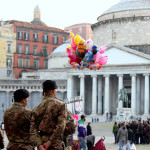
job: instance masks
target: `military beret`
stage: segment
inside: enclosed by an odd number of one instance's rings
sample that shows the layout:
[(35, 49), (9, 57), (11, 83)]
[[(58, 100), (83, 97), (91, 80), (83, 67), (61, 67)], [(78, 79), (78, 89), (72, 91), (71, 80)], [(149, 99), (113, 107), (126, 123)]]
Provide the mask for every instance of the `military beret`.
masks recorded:
[(55, 81), (51, 80), (47, 80), (43, 82), (43, 89), (46, 90), (52, 90), (57, 89), (57, 85)]
[(29, 97), (29, 92), (25, 89), (19, 89), (15, 91), (14, 94), (14, 99), (16, 102), (20, 102), (21, 100)]

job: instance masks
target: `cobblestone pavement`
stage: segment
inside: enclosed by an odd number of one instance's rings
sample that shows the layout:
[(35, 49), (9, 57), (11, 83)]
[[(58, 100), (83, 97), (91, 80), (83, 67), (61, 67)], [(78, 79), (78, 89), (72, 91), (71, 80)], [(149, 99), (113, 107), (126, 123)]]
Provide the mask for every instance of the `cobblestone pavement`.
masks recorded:
[[(102, 136), (105, 136), (105, 140), (104, 143), (106, 147), (106, 150), (119, 150), (119, 148), (118, 144), (114, 144), (114, 137), (112, 133), (112, 129), (113, 123), (92, 123), (92, 127), (93, 135), (97, 136), (96, 137), (95, 143), (100, 139), (101, 139)], [(142, 145), (138, 144), (140, 145), (136, 145), (137, 150), (150, 150), (150, 144)], [(5, 147), (8, 143), (8, 139), (7, 141), (6, 133), (5, 135)], [(75, 135), (74, 134), (74, 139), (77, 139), (77, 135), (76, 137), (77, 131)], [(126, 150), (126, 147), (124, 147), (124, 150)], [(6, 150), (5, 148), (4, 150)]]

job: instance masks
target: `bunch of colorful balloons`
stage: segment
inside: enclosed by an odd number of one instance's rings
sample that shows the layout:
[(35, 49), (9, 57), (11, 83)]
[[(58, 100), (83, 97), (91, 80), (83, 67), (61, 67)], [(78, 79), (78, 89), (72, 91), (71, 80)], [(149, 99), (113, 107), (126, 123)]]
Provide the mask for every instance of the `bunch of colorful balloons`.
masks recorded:
[(67, 52), (67, 56), (70, 58), (69, 63), (74, 67), (72, 68), (79, 69), (88, 68), (92, 70), (98, 70), (104, 65), (107, 63), (108, 58), (107, 56), (103, 56), (104, 51), (105, 53), (106, 47), (107, 46), (103, 46), (98, 49), (96, 45), (94, 45), (92, 40), (90, 39), (86, 41), (82, 38), (81, 37), (81, 36), (77, 34), (75, 37), (72, 32), (70, 33), (71, 39), (71, 46), (67, 47), (66, 52)]

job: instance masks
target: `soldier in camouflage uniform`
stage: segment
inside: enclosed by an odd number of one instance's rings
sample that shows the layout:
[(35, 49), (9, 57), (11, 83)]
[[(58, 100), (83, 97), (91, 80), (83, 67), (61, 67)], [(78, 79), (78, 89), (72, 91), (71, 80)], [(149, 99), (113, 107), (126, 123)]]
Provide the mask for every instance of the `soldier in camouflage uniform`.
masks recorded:
[(43, 84), (43, 90), (44, 98), (42, 102), (33, 110), (31, 122), (31, 137), (32, 141), (36, 144), (39, 150), (63, 150), (63, 145), (62, 147), (63, 141), (63, 137), (64, 131), (66, 124), (66, 114), (65, 103), (64, 103), (56, 98), (56, 90), (57, 86), (55, 81), (50, 80), (46, 80)]
[(68, 136), (75, 133), (76, 129), (76, 124), (75, 126), (73, 115), (72, 117), (71, 111), (70, 113), (67, 109), (67, 115), (66, 126), (64, 132), (64, 138), (63, 136), (64, 140), (65, 147), (69, 146), (68, 145)]
[(19, 89), (14, 92), (14, 104), (9, 108), (5, 110), (4, 115), (4, 119), (5, 129), (9, 142), (8, 147), (7, 145), (7, 150), (33, 150), (32, 143), (31, 145), (30, 138), (30, 128), (31, 114), (31, 110), (29, 110), (25, 108), (27, 104), (29, 95), (29, 93), (27, 90), (23, 89)]

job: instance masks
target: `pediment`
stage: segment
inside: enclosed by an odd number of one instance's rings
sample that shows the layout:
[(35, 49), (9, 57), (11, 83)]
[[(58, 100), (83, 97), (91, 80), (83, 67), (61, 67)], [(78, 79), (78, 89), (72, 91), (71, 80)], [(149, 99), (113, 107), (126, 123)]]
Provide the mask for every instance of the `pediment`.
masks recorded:
[(105, 51), (104, 55), (107, 55), (108, 57), (107, 65), (133, 65), (138, 64), (136, 65), (141, 64), (150, 64), (150, 55), (148, 55), (126, 47), (113, 44), (107, 46), (107, 50)]

